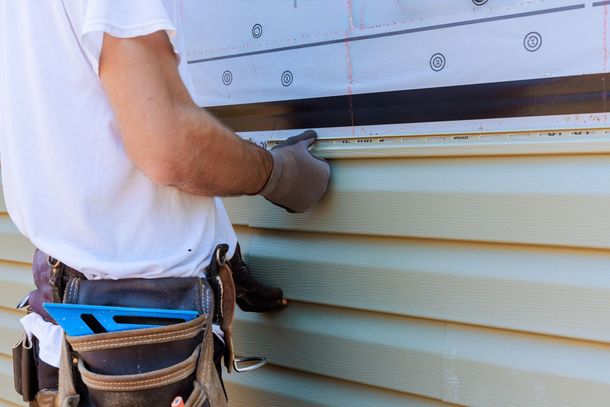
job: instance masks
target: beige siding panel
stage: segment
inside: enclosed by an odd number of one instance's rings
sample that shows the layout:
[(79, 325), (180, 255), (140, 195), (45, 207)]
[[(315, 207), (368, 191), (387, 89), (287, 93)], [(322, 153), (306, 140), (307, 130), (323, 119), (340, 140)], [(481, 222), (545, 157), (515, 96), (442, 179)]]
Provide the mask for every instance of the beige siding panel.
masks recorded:
[(18, 311), (0, 308), (0, 332), (3, 332), (0, 336), (0, 354), (10, 356), (12, 347), (15, 345), (22, 334), (21, 324), (19, 322), (19, 318), (26, 315)]
[(248, 225), (249, 200), (242, 198), (223, 198), (223, 202), (225, 206), (230, 213), (231, 222), (235, 225)]
[(33, 284), (31, 268), (31, 264), (7, 262), (0, 260), (0, 278), (2, 293), (0, 296), (0, 307), (5, 307), (10, 309), (14, 308), (27, 293), (33, 289)]
[[(340, 310), (305, 304), (294, 304), (285, 311), (273, 317), (249, 314), (239, 314), (237, 350), (250, 354), (266, 354), (273, 364), (389, 389), (428, 396), (458, 404), (489, 406), (499, 405), (508, 406), (606, 406), (610, 396), (610, 375), (606, 372), (610, 361), (610, 346), (588, 342), (432, 321), (419, 321), (415, 319), (388, 317), (379, 314)], [(435, 356), (441, 356), (440, 367)]]
[[(610, 248), (610, 165), (610, 155), (567, 156), (548, 156), (406, 159), (368, 159), (334, 160), (330, 192), (314, 211), (304, 214), (290, 214), (259, 197), (248, 197), (248, 225), (256, 227), (312, 231), (444, 239)], [(243, 223), (243, 208), (247, 205), (239, 203), (240, 217)]]
[(247, 374), (234, 374), (225, 376), (231, 406), (300, 407), (344, 406), (357, 407), (434, 407), (449, 406), (449, 404), (408, 394), (400, 393), (310, 374), (269, 365), (264, 368)]
[(4, 198), (3, 187), (2, 189), (2, 185), (0, 182), (0, 212), (5, 213), (7, 212), (6, 206)]
[(6, 208), (1, 187), (0, 189), (0, 238), (0, 369), (0, 406), (24, 406), (25, 404), (14, 390), (12, 372), (11, 349), (21, 335), (21, 328), (18, 319), (25, 314), (14, 309), (18, 302), (27, 292), (31, 291), (33, 286), (30, 263), (33, 255), (33, 247), (29, 241), (21, 235), (6, 214)]
[(27, 238), (23, 237), (7, 215), (0, 215), (0, 259), (27, 263), (32, 261), (34, 250), (34, 248)]
[(285, 310), (269, 317), (250, 313), (240, 313), (235, 329), (239, 335), (236, 342), (237, 353), (268, 356), (271, 363), (285, 367), (388, 389), (440, 399), (442, 395), (440, 375), (444, 332), (444, 325), (428, 321), (312, 305), (301, 303), (294, 303)]
[(445, 399), (459, 404), (481, 406), (547, 406), (551, 407), (568, 406), (606, 407), (610, 398), (610, 376), (607, 371), (610, 360), (610, 346), (579, 341), (553, 339), (548, 337), (520, 334), (488, 329), (470, 327), (450, 324), (447, 330), (443, 360), (444, 381), (446, 385)]
[(264, 281), (283, 287), (288, 297), (296, 300), (413, 316), (593, 340), (610, 342), (610, 326), (607, 322), (610, 305), (610, 252), (595, 250), (571, 250), (549, 247), (458, 242), (268, 231), (252, 234), (245, 228), (239, 228), (239, 238), (249, 242), (247, 260), (254, 274)]
[(31, 282), (31, 270), (29, 266), (15, 263), (0, 262), (0, 331), (2, 334), (0, 336), (0, 405), (13, 406), (23, 406), (24, 404), (14, 389), (13, 384), (12, 371), (11, 350), (22, 334), (21, 326), (18, 320), (25, 314), (14, 309), (14, 307), (24, 294), (32, 289)]
[(14, 406), (16, 405), (21, 406), (25, 405), (18, 394), (15, 392), (13, 383), (12, 366), (11, 358), (7, 355), (0, 354), (0, 405)]
[[(291, 215), (258, 197), (227, 200), (227, 208), (238, 215), (240, 240), (247, 242), (246, 257), (254, 273), (266, 282), (282, 286), (293, 303), (286, 311), (269, 316), (239, 313), (237, 325), (237, 350), (246, 354), (266, 354), (273, 365), (292, 371), (303, 371), (325, 380), (352, 382), (406, 394), (416, 394), (458, 404), (482, 406), (603, 406), (609, 396), (610, 330), (607, 323), (610, 293), (610, 210), (610, 161), (608, 155), (534, 156), (334, 160), (331, 191), (313, 213)], [(256, 388), (268, 397), (275, 397), (272, 389), (256, 382)], [(316, 392), (314, 385), (295, 393)]]
[(30, 242), (21, 235), (6, 214), (6, 209), (2, 188), (0, 188), (0, 333), (0, 392), (0, 406), (24, 406), (25, 404), (14, 390), (12, 372), (11, 349), (21, 335), (21, 327), (18, 321), (24, 314), (14, 309), (21, 298), (32, 289), (31, 265), (26, 264), (32, 260), (33, 248)]

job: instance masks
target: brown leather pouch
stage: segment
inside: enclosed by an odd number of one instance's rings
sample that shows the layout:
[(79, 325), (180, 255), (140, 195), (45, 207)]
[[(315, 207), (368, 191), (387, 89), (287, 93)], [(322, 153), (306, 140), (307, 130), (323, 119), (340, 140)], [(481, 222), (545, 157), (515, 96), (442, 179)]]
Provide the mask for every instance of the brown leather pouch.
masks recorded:
[(195, 277), (183, 278), (135, 279), (109, 280), (87, 280), (80, 278), (71, 279), (65, 289), (63, 301), (65, 303), (111, 306), (170, 309), (195, 310), (201, 313), (206, 313), (210, 310), (212, 297), (210, 288), (206, 280)]
[(118, 332), (105, 333), (66, 338), (73, 352), (72, 361), (76, 368), (81, 385), (85, 388), (92, 405), (98, 406), (117, 405), (142, 406), (161, 405), (170, 405), (175, 396), (181, 396), (186, 401), (193, 391), (197, 365), (200, 359), (200, 352), (206, 325), (206, 316), (202, 315), (195, 320), (167, 326)]
[(57, 394), (58, 394), (57, 390), (42, 390), (37, 393), (35, 403), (31, 403), (31, 406), (38, 407), (55, 407), (57, 402)]
[(74, 375), (76, 392), (80, 395), (80, 406), (128, 405), (135, 406), (170, 405), (176, 396), (182, 396), (188, 406), (226, 406), (225, 396), (213, 363), (213, 335), (211, 330), (213, 307), (213, 295), (206, 280), (197, 278), (175, 278), (148, 280), (139, 279), (90, 281), (76, 278), (71, 280), (65, 288), (64, 302), (111, 306), (182, 309), (197, 310), (201, 315), (194, 320), (165, 326), (117, 332), (110, 332), (66, 338), (70, 355), (69, 361)]
[(34, 352), (34, 348), (33, 344), (24, 332), (21, 338), (12, 349), (13, 365), (13, 373), (15, 389), (22, 396), (24, 401), (33, 401), (38, 390), (37, 373)]

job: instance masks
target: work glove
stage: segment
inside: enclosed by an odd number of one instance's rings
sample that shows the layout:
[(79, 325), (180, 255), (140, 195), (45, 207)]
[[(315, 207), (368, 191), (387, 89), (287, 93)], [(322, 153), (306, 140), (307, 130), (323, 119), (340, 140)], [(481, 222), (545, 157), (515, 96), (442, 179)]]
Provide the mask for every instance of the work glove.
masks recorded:
[(327, 189), (330, 177), (330, 168), (328, 163), (324, 160), (316, 157), (310, 153), (309, 148), (317, 138), (316, 131), (308, 130), (298, 135), (291, 137), (269, 150), (273, 159), (273, 168), (266, 185), (259, 194), (268, 200), (292, 213), (304, 212), (318, 202)]
[(241, 310), (249, 312), (267, 312), (286, 307), (288, 302), (283, 295), (283, 291), (279, 288), (266, 285), (258, 281), (251, 275), (248, 267), (243, 261), (238, 243), (236, 249), (234, 256), (229, 260), (236, 292), (236, 302)]

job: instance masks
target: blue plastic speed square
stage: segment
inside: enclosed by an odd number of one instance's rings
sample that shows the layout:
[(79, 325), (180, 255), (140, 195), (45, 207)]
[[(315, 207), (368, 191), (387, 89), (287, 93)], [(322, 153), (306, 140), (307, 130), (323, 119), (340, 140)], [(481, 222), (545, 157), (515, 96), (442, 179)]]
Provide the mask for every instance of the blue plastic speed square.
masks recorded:
[(163, 309), (116, 307), (77, 304), (45, 303), (44, 307), (51, 316), (64, 330), (69, 336), (77, 336), (108, 332), (113, 332), (137, 329), (150, 328), (180, 323), (195, 319), (198, 315), (198, 311)]

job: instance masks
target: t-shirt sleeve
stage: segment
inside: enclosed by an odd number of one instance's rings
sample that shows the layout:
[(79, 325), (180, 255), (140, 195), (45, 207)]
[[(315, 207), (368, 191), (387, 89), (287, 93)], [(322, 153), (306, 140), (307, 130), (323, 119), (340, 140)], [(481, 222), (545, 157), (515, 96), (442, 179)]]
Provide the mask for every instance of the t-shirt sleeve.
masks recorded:
[(95, 73), (99, 76), (99, 64), (104, 32), (119, 38), (126, 38), (147, 35), (160, 30), (166, 30), (177, 56), (178, 52), (174, 42), (176, 31), (176, 23), (171, 20), (169, 11), (162, 0), (88, 0), (80, 36), (83, 49)]

